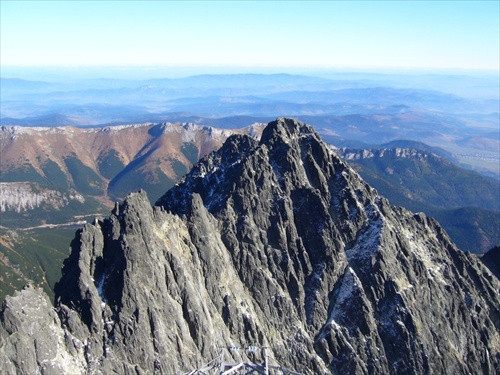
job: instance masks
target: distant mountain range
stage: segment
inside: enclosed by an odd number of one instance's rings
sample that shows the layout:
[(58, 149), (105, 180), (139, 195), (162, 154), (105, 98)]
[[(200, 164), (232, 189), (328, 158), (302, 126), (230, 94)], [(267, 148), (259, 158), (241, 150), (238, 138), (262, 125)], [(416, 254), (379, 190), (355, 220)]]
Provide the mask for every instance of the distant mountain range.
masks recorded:
[(238, 132), (259, 135), (261, 125), (255, 125), (239, 130), (228, 130), (185, 124), (165, 124), (136, 125), (87, 129), (70, 127), (46, 128), (2, 127), (1, 136), (1, 151), (2, 161), (0, 168), (2, 183), (27, 182), (40, 185), (51, 189), (74, 189), (84, 196), (97, 197), (110, 208), (113, 201), (122, 198), (132, 190), (147, 189), (153, 198), (161, 195), (189, 170), (192, 164), (205, 154), (219, 147), (229, 135)]
[[(31, 81), (1, 77), (1, 92), (0, 121), (2, 125), (37, 126), (91, 126), (122, 125), (136, 123), (189, 122), (223, 128), (238, 128), (254, 122), (268, 122), (279, 116), (292, 116), (314, 126), (328, 140), (340, 145), (352, 145), (351, 141), (362, 142), (365, 148), (399, 139), (410, 139), (443, 148), (452, 153), (462, 164), (491, 176), (500, 177), (500, 103), (498, 94), (491, 90), (497, 82), (494, 77), (433, 77), (436, 89), (429, 85), (433, 78), (425, 75), (420, 83), (416, 77), (407, 76), (405, 85), (390, 76), (362, 75), (333, 76), (329, 79), (302, 75), (278, 74), (234, 74), (230, 75), (205, 75), (174, 79), (129, 80), (99, 79), (58, 82)], [(459, 96), (454, 93), (437, 91), (447, 87), (460, 87), (465, 84), (459, 92), (467, 95), (466, 87), (470, 89), (470, 96)], [(476, 92), (481, 86), (486, 90), (480, 95)]]

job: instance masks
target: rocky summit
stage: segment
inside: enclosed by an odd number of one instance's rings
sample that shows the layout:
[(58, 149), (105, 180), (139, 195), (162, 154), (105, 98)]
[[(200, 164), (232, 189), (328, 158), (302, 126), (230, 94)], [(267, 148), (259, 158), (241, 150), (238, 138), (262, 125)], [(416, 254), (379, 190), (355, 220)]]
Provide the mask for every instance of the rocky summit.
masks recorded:
[[(4, 300), (0, 332), (0, 361), (3, 374), (111, 374), (186, 374), (222, 355), (229, 362), (270, 363), (273, 373), (286, 373), (286, 368), (302, 374), (497, 374), (500, 370), (500, 282), (475, 256), (459, 251), (435, 220), (391, 205), (364, 181), (325, 144), (310, 126), (283, 117), (267, 125), (260, 140), (242, 135), (230, 136), (219, 150), (206, 156), (152, 207), (144, 191), (132, 194), (105, 219), (98, 219), (78, 230), (56, 291), (55, 308), (41, 290), (31, 286)], [(254, 348), (267, 348), (265, 353)]]

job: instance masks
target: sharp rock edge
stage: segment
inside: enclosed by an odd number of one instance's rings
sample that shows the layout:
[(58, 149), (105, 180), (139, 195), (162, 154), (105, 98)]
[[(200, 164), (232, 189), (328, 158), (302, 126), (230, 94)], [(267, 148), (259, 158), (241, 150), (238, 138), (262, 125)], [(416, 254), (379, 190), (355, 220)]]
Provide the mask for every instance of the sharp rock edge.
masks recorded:
[[(232, 345), (267, 346), (274, 361), (303, 374), (496, 374), (500, 368), (500, 309), (498, 280), (473, 256), (460, 252), (434, 220), (391, 205), (333, 153), (310, 126), (290, 119), (281, 118), (267, 125), (260, 140), (238, 135), (229, 137), (221, 149), (203, 158), (184, 179), (151, 206), (144, 192), (133, 193), (107, 217), (84, 226), (76, 235), (57, 288), (55, 309), (41, 290), (30, 287), (5, 300), (1, 314), (0, 357), (3, 373), (174, 374), (193, 370)], [(226, 351), (226, 357), (244, 361), (246, 353)]]

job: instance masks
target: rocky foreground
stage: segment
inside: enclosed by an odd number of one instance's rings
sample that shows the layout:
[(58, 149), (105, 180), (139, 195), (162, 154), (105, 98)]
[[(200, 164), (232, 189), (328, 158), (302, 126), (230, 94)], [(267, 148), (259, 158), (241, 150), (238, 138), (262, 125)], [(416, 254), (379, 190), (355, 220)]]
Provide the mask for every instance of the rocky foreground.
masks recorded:
[(261, 353), (228, 350), (232, 345), (267, 347), (273, 361), (303, 374), (497, 374), (500, 370), (500, 281), (473, 256), (460, 252), (435, 220), (392, 206), (331, 151), (310, 126), (288, 119), (279, 119), (266, 127), (260, 141), (241, 135), (231, 136), (219, 150), (203, 158), (183, 180), (170, 190), (152, 208), (144, 191), (132, 194), (105, 219), (98, 219), (77, 232), (56, 291), (55, 308), (41, 290), (30, 286), (3, 302), (0, 333), (0, 359), (2, 374), (64, 373), (109, 374), (173, 374), (189, 372), (224, 352), (225, 359), (262, 361)]

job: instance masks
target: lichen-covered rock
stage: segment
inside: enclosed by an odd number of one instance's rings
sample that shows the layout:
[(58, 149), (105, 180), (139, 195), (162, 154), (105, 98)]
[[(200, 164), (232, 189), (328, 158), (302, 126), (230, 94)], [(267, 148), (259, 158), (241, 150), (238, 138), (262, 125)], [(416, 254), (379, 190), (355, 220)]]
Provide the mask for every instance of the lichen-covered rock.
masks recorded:
[[(225, 358), (263, 360), (261, 354), (226, 350), (231, 345), (268, 347), (272, 360), (303, 374), (496, 374), (500, 368), (500, 283), (477, 258), (460, 252), (433, 219), (392, 206), (337, 157), (309, 126), (289, 119), (279, 119), (266, 127), (260, 141), (244, 136), (231, 136), (220, 150), (207, 156), (180, 182), (151, 207), (144, 191), (131, 195), (106, 218), (85, 226), (77, 235), (57, 289), (56, 309), (48, 305), (29, 317), (13, 306), (28, 304), (24, 294), (7, 299), (3, 308), (0, 354), (8, 373), (46, 371), (36, 349), (39, 345), (24, 328), (42, 319), (51, 320), (58, 345), (50, 358), (63, 358), (81, 373), (168, 374), (187, 372), (224, 353)], [(24, 364), (18, 360), (21, 354), (27, 358)]]

